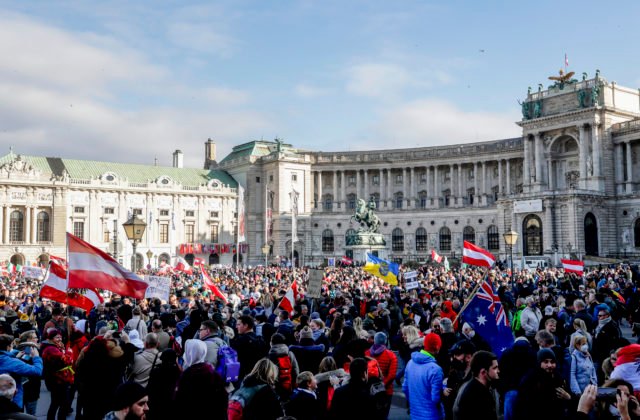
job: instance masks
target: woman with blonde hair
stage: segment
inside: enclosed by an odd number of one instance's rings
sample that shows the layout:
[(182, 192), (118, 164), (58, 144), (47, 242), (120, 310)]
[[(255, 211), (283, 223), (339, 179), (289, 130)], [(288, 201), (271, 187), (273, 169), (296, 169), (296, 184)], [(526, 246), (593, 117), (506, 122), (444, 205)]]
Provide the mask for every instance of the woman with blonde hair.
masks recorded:
[(592, 337), (589, 333), (585, 321), (579, 318), (575, 318), (573, 322), (573, 326), (575, 331), (570, 337), (569, 346), (569, 350), (574, 349), (574, 344), (575, 340), (579, 337), (585, 337), (590, 351), (592, 348)]
[(241, 386), (230, 398), (229, 408), (228, 413), (230, 418), (238, 412), (239, 408), (239, 401), (244, 401), (244, 406), (242, 409), (242, 416), (243, 420), (258, 419), (274, 420), (284, 415), (275, 389), (275, 385), (278, 379), (278, 369), (276, 365), (267, 358), (258, 360), (251, 371), (244, 379)]
[(356, 337), (364, 339), (368, 339), (369, 335), (367, 331), (363, 329), (363, 322), (361, 318), (359, 317), (354, 318), (352, 324), (356, 332)]
[(349, 374), (345, 372), (343, 368), (338, 368), (335, 361), (330, 355), (322, 359), (319, 368), (319, 373), (315, 376), (317, 383), (317, 393), (319, 404), (321, 408), (321, 412), (318, 416), (319, 419), (329, 418), (329, 413), (334, 392), (340, 386), (349, 382)]
[(571, 359), (570, 382), (570, 386), (571, 390), (574, 395), (581, 395), (588, 385), (597, 385), (597, 380), (596, 369), (590, 354), (586, 337), (582, 336), (575, 337), (574, 343), (571, 349)]

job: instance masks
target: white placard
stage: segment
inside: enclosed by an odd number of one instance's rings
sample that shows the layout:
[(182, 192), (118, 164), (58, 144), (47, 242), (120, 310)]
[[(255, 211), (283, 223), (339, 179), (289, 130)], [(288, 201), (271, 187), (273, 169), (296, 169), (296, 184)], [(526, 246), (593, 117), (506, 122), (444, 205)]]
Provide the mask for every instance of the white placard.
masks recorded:
[(534, 200), (528, 200), (514, 201), (514, 213), (525, 213), (538, 212), (542, 212), (542, 199), (536, 199)]
[(43, 279), (44, 275), (43, 269), (39, 267), (25, 266), (24, 266), (22, 271), (24, 278), (39, 279), (39, 280)]
[(145, 298), (158, 298), (165, 301), (169, 300), (170, 289), (171, 283), (171, 279), (167, 277), (153, 276), (145, 276), (145, 281), (149, 282), (149, 286), (146, 290), (145, 294)]
[(322, 294), (321, 290), (324, 274), (324, 270), (313, 270), (313, 269), (309, 271), (309, 279), (306, 296), (316, 298), (320, 298)]
[(405, 288), (406, 290), (410, 290), (419, 288), (419, 282), (417, 281), (412, 281), (410, 282), (406, 282), (405, 284)]
[(403, 274), (403, 278), (406, 280), (408, 280), (412, 279), (417, 278), (418, 273), (416, 272), (418, 271), (411, 271)]

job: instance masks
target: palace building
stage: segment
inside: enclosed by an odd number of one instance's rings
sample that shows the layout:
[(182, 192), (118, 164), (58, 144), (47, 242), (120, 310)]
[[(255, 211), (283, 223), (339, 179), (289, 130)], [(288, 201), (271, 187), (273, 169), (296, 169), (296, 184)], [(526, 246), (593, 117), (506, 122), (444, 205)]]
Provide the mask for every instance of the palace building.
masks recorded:
[[(253, 265), (293, 257), (297, 264), (319, 264), (349, 253), (345, 238), (360, 225), (352, 219), (358, 198), (375, 201), (387, 247), (386, 257), (399, 261), (426, 261), (432, 248), (449, 257), (461, 256), (463, 240), (471, 241), (504, 259), (511, 250), (504, 244), (503, 233), (514, 230), (519, 235), (513, 250), (514, 258), (533, 257), (557, 263), (558, 258), (636, 258), (640, 256), (640, 126), (640, 90), (621, 87), (597, 75), (579, 80), (561, 75), (553, 86), (528, 92), (522, 104), (521, 137), (445, 146), (348, 152), (321, 152), (300, 149), (281, 141), (253, 141), (233, 147), (232, 152), (217, 163), (214, 141), (206, 141), (204, 169), (182, 168), (180, 151), (175, 152), (173, 168), (28, 156), (11, 153), (0, 158), (0, 197), (3, 205), (0, 220), (0, 261), (31, 263), (45, 261), (50, 254), (64, 254), (64, 231), (75, 233), (109, 252), (114, 253), (114, 220), (121, 224), (134, 212), (150, 225), (138, 249), (138, 260), (147, 264), (146, 252), (152, 253), (151, 265), (178, 256), (203, 258), (211, 263), (231, 264), (239, 251), (241, 262)], [(238, 184), (245, 189), (246, 244), (236, 250)], [(117, 241), (119, 258), (131, 258), (132, 247), (120, 229)]]

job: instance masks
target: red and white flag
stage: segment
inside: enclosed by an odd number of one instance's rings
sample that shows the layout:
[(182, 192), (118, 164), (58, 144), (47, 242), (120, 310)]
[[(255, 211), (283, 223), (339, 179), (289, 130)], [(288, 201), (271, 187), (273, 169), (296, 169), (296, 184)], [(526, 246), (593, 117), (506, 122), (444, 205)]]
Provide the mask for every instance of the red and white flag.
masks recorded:
[(159, 274), (166, 275), (172, 273), (173, 273), (173, 267), (164, 261), (160, 262), (160, 268), (158, 272)]
[(293, 310), (295, 303), (299, 297), (297, 287), (297, 283), (298, 282), (294, 281), (283, 298), (280, 302), (279, 307), (287, 311), (291, 314)]
[(68, 278), (68, 287), (72, 289), (101, 289), (108, 290), (123, 296), (127, 296), (139, 299), (144, 299), (148, 283), (134, 273), (124, 268), (108, 254), (67, 232)]
[(577, 275), (582, 275), (584, 271), (584, 262), (580, 261), (573, 260), (561, 259), (561, 262), (563, 266), (565, 272), (569, 272), (579, 274)]
[(174, 266), (174, 270), (182, 272), (189, 275), (193, 274), (193, 272), (192, 268), (185, 259), (181, 257), (177, 257), (176, 260), (176, 265)]
[(211, 278), (208, 272), (204, 266), (204, 260), (200, 258), (194, 258), (194, 265), (200, 269), (202, 278), (204, 284), (214, 295), (223, 300), (225, 304), (229, 302), (225, 294), (219, 289), (215, 283)]
[(442, 257), (442, 256), (438, 254), (435, 250), (436, 249), (432, 249), (431, 254), (432, 260), (436, 262), (437, 263), (441, 263), (443, 258)]
[(565, 67), (566, 69), (569, 65), (568, 55), (565, 52)]
[(490, 267), (494, 265), (496, 261), (496, 259), (490, 252), (467, 241), (464, 241), (463, 246), (463, 254), (462, 263), (477, 266)]
[(102, 302), (103, 300), (96, 290), (90, 289), (83, 289), (83, 293), (73, 291), (69, 292), (67, 286), (67, 270), (65, 266), (58, 261), (62, 259), (51, 259), (49, 269), (42, 288), (39, 293), (41, 297), (50, 299), (57, 302), (80, 308), (88, 313), (92, 308)]
[(353, 260), (345, 256), (344, 255), (341, 259), (341, 263), (344, 265), (351, 265), (353, 264)]

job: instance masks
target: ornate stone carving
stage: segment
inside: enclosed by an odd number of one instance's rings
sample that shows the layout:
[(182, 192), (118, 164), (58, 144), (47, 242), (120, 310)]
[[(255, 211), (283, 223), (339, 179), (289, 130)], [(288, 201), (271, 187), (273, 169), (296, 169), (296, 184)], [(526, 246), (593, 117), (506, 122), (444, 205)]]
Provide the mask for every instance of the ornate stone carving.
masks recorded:
[(8, 177), (15, 175), (33, 177), (38, 176), (42, 173), (40, 171), (27, 162), (23, 160), (21, 155), (17, 155), (14, 160), (6, 163), (0, 167), (0, 173), (4, 174)]

